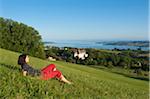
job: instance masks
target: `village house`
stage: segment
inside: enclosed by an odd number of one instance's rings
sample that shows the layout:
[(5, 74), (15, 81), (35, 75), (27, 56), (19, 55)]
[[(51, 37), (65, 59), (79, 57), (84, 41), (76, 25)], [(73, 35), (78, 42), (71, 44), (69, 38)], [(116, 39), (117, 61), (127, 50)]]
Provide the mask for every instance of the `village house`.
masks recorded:
[(74, 53), (74, 57), (78, 57), (76, 58), (81, 59), (84, 60), (87, 56), (88, 58), (88, 53), (87, 55), (86, 50), (82, 49), (77, 49), (73, 51)]
[(56, 61), (56, 59), (50, 56), (47, 58), (49, 61)]

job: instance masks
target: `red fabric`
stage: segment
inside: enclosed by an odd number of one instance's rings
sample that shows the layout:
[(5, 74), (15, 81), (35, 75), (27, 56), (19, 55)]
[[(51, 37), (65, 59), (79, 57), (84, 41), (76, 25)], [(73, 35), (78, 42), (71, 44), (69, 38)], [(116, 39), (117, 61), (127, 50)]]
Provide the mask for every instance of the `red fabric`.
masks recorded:
[(55, 70), (55, 71), (53, 70), (57, 68), (56, 67), (54, 64), (51, 64), (47, 66), (41, 70), (41, 75), (43, 80), (47, 80), (51, 78), (56, 78), (54, 77), (59, 78), (60, 78), (62, 74), (59, 70)]

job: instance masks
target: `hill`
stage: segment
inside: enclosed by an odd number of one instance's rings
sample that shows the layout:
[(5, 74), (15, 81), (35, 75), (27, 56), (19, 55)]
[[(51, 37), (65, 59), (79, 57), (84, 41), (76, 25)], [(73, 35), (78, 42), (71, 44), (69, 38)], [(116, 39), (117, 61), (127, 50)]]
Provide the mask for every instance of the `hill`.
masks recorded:
[(0, 83), (0, 98), (16, 98), (20, 99), (27, 98), (37, 98), (42, 99), (49, 98), (47, 99), (54, 98), (65, 98), (69, 99), (74, 98), (83, 98), (85, 99), (90, 98), (111, 99), (148, 99), (149, 92), (148, 88), (149, 86), (149, 82), (126, 77), (122, 75), (117, 74), (101, 70), (102, 69), (96, 69), (88, 67), (81, 65), (73, 64), (59, 61), (53, 62), (48, 61), (33, 57), (30, 57), (30, 64), (36, 68), (40, 69), (51, 63), (52, 63), (56, 64), (57, 68), (62, 71), (62, 72), (66, 77), (66, 78), (70, 80), (75, 84), (71, 85), (68, 85), (60, 82), (54, 79), (49, 79), (51, 80), (45, 81), (41, 80), (36, 77), (29, 77), (31, 76), (24, 77), (21, 75), (20, 68), (17, 64), (17, 59), (20, 54), (15, 52), (9, 51), (4, 49), (0, 49), (0, 78), (1, 76)]

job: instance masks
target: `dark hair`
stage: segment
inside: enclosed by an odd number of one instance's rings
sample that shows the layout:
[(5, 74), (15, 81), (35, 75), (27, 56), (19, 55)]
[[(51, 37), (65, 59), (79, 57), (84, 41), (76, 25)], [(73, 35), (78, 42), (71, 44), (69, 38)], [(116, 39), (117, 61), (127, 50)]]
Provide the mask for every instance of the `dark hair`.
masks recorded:
[(21, 65), (26, 64), (26, 61), (25, 60), (27, 56), (27, 54), (23, 54), (19, 56), (18, 60), (18, 64)]

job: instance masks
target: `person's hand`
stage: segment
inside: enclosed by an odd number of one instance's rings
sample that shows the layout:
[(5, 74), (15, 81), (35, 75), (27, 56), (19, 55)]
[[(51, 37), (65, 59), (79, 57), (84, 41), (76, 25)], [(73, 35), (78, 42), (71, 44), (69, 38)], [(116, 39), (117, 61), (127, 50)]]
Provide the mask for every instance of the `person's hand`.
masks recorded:
[(27, 75), (27, 71), (23, 71), (23, 76), (26, 76)]

